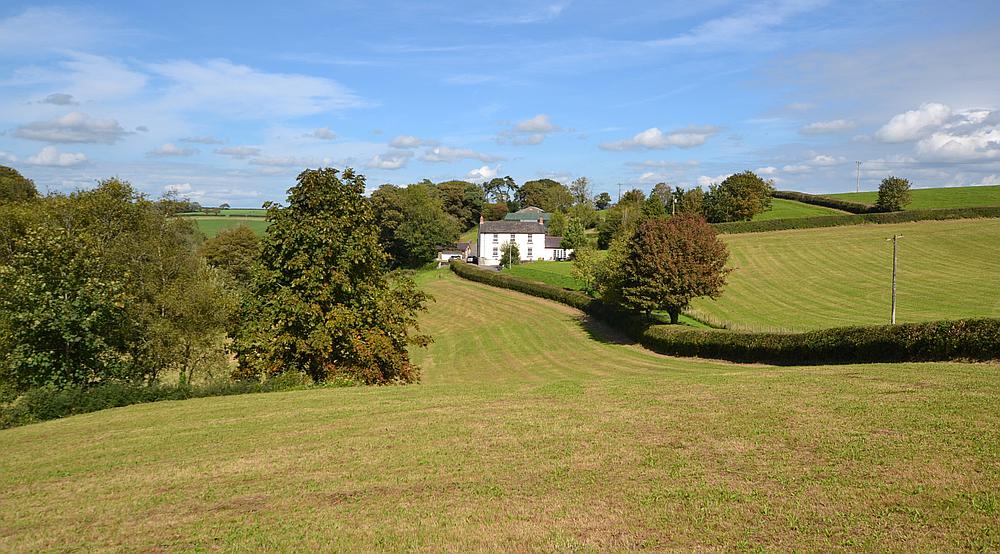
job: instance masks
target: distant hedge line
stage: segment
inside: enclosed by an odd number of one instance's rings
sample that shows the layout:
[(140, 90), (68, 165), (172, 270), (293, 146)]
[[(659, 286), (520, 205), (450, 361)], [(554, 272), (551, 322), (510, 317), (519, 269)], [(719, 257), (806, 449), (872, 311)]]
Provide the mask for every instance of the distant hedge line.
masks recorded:
[(840, 210), (855, 214), (859, 214), (876, 213), (882, 211), (874, 205), (838, 199), (836, 198), (793, 191), (775, 191), (772, 196), (776, 198), (791, 200), (809, 204), (817, 205)]
[(713, 224), (718, 233), (729, 234), (842, 226), (865, 224), (888, 224), (930, 220), (943, 220), (985, 218), (1000, 218), (1000, 207), (969, 207), (967, 208), (954, 208), (911, 210), (895, 212), (838, 215), (742, 222), (732, 222)]
[(627, 333), (644, 346), (658, 353), (681, 356), (693, 356), (741, 362), (783, 365), (811, 365), (833, 363), (856, 363), (937, 361), (961, 359), (981, 361), (1000, 359), (1000, 319), (975, 319), (878, 326), (863, 326), (838, 328), (794, 334), (760, 333), (694, 329), (672, 325), (649, 325), (639, 318), (575, 291), (568, 291), (552, 285), (533, 282), (454, 261), (450, 269), (463, 278), (567, 304), (606, 322)]

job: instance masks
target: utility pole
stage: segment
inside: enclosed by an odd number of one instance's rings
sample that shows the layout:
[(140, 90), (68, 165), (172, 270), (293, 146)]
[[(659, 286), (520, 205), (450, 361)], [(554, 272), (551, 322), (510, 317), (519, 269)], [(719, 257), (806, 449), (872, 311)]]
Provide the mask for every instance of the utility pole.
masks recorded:
[(896, 320), (896, 286), (897, 264), (897, 253), (898, 249), (897, 245), (898, 239), (903, 237), (903, 235), (894, 235), (891, 239), (887, 238), (886, 241), (892, 240), (893, 244), (892, 280), (891, 283), (891, 311), (890, 324), (895, 324)]
[(617, 202), (620, 203), (621, 197), (621, 189), (622, 183), (618, 183), (618, 197)]
[(861, 176), (860, 175), (862, 162), (860, 161), (856, 161), (857, 171), (856, 188), (856, 192), (860, 193), (860, 180)]
[(672, 215), (676, 215), (676, 211), (677, 199), (675, 195), (672, 200)]

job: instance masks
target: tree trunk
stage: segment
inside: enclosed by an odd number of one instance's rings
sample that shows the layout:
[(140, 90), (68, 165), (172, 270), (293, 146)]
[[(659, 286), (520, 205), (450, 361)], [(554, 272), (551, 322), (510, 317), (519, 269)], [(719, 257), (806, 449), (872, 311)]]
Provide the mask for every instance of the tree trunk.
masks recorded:
[(670, 316), (671, 324), (678, 324), (679, 322), (679, 316), (680, 314), (679, 310), (668, 310), (668, 312)]

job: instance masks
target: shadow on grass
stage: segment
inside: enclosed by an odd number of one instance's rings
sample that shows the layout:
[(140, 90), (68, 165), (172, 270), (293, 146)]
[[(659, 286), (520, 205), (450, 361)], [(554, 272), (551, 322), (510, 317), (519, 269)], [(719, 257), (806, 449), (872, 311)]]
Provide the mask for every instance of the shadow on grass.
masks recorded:
[(638, 341), (634, 340), (624, 332), (614, 328), (589, 315), (583, 314), (577, 318), (583, 328), (591, 339), (607, 344), (628, 345), (639, 345)]

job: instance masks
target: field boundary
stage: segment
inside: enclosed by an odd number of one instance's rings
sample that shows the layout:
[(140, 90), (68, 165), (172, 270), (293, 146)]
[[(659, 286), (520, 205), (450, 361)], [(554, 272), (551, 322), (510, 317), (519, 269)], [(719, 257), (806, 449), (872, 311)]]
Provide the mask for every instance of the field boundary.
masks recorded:
[(660, 354), (718, 359), (739, 362), (799, 365), (967, 360), (984, 361), (1000, 359), (1000, 318), (967, 319), (891, 325), (842, 327), (802, 333), (764, 333), (693, 329), (672, 325), (656, 325), (579, 292), (569, 291), (558, 287), (485, 270), (462, 262), (452, 262), (449, 267), (458, 277), (559, 302), (578, 309), (624, 332), (643, 346)]
[(940, 208), (891, 212), (853, 214), (767, 220), (761, 221), (744, 221), (712, 224), (717, 232), (723, 234), (735, 234), (789, 230), (872, 224), (889, 224), (928, 221), (968, 219), (1000, 218), (1000, 207), (971, 207), (969, 208)]
[(839, 210), (855, 214), (877, 213), (883, 211), (874, 205), (835, 198), (821, 195), (817, 195), (793, 191), (776, 191), (771, 195), (775, 198), (797, 201), (802, 203), (815, 205)]

